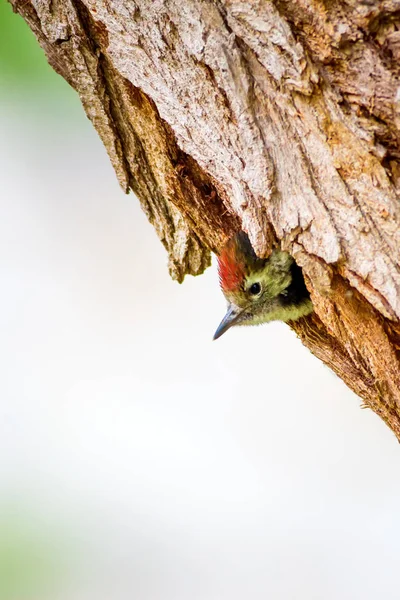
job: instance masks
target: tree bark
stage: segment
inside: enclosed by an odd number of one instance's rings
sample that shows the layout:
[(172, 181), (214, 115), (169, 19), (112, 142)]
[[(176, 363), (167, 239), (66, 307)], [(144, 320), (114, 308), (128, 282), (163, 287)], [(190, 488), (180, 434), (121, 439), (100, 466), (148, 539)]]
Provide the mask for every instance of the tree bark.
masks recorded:
[(133, 189), (169, 254), (171, 275), (181, 282), (186, 273), (199, 274), (209, 265), (210, 251), (217, 252), (229, 237), (241, 228), (247, 231), (258, 255), (267, 256), (275, 245), (290, 252), (303, 270), (316, 312), (292, 325), (305, 345), (339, 375), (389, 426), (400, 440), (400, 259), (400, 0), (9, 0), (33, 30), (54, 69), (73, 86), (106, 147), (123, 190)]

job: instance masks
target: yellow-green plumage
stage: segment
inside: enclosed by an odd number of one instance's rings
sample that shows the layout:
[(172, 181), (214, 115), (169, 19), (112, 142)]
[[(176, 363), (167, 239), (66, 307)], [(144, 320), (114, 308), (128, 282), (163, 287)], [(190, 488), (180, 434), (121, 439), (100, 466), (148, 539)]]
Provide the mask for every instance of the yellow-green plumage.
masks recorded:
[(239, 232), (225, 247), (218, 258), (221, 288), (228, 302), (228, 312), (217, 330), (214, 338), (220, 337), (227, 329), (234, 325), (256, 325), (275, 320), (289, 321), (298, 319), (311, 313), (313, 309), (309, 294), (304, 282), (301, 270), (289, 254), (279, 250), (274, 250), (268, 259), (261, 259), (256, 256), (248, 237), (244, 232)]

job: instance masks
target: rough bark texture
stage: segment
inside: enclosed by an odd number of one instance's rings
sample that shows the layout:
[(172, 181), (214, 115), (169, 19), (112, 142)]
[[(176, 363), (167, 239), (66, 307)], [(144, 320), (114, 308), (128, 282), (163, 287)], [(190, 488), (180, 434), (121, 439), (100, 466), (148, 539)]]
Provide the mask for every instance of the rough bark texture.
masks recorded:
[(217, 251), (230, 235), (241, 228), (247, 231), (258, 254), (266, 257), (275, 244), (289, 251), (303, 268), (315, 307), (315, 314), (292, 325), (306, 346), (336, 372), (389, 425), (400, 440), (400, 371), (399, 366), (400, 318), (400, 0), (11, 0), (15, 10), (29, 23), (53, 67), (78, 91), (87, 114), (103, 139), (123, 190), (134, 190), (169, 253), (171, 275), (181, 281), (186, 273), (200, 274), (209, 263), (210, 250)]

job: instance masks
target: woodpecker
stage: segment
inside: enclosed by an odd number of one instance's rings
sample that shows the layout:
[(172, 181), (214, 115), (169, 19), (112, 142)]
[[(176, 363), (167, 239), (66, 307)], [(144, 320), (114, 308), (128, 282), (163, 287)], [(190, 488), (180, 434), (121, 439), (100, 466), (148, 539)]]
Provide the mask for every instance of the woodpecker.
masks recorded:
[(225, 316), (216, 330), (213, 340), (217, 339), (231, 327), (238, 325), (254, 325), (276, 320), (286, 321), (296, 320), (311, 313), (313, 308), (308, 291), (305, 284), (301, 269), (287, 252), (274, 249), (268, 259), (260, 259), (255, 252), (246, 233), (241, 231), (232, 238), (227, 243), (218, 257), (218, 267), (221, 289), (228, 303), (228, 308)]

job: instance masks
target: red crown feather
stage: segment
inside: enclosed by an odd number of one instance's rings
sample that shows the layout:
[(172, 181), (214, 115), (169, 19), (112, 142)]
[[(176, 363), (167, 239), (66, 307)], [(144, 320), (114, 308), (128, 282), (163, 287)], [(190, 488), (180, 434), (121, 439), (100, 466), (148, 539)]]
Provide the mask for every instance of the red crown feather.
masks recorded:
[(237, 247), (234, 239), (231, 239), (223, 249), (221, 253), (218, 257), (218, 268), (220, 284), (223, 291), (231, 291), (238, 288), (245, 277), (244, 266), (238, 259)]

